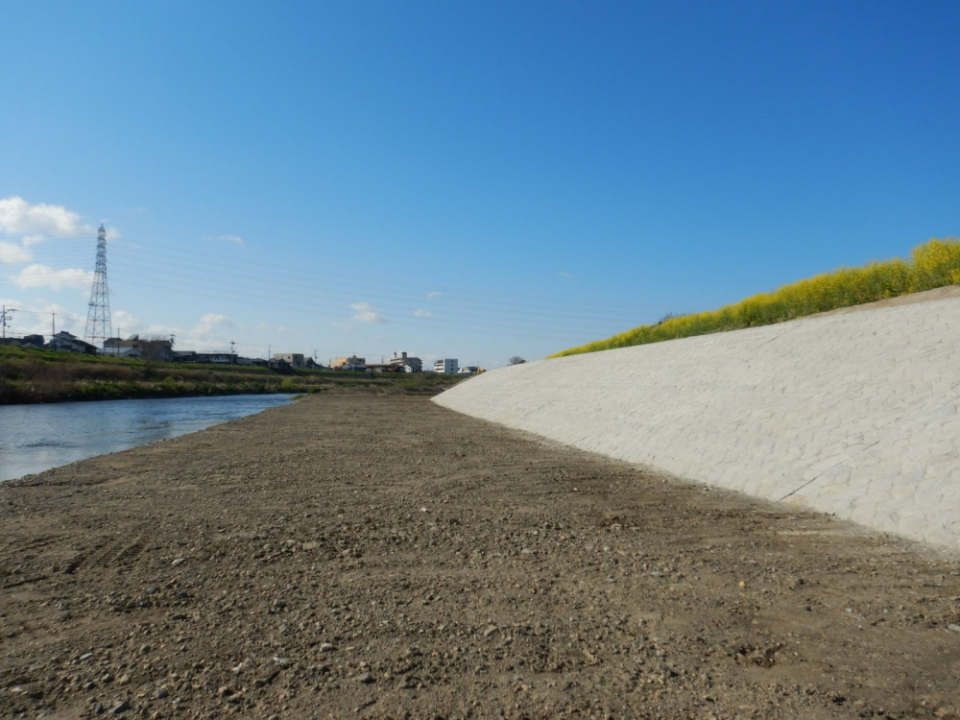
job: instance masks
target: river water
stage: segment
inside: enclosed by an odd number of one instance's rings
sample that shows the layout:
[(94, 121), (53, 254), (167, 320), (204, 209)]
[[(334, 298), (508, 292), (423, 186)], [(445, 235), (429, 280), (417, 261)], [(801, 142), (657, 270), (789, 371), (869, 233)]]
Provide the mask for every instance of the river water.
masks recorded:
[(265, 394), (165, 399), (145, 399), (0, 406), (0, 481), (10, 480), (94, 456), (128, 449), (156, 441), (175, 437), (291, 402), (291, 395)]

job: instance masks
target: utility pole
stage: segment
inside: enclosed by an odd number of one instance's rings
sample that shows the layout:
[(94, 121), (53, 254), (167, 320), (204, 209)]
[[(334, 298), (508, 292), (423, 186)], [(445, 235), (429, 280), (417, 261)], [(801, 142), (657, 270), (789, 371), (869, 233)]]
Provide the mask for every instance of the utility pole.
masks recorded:
[(231, 346), (231, 354), (235, 354), (235, 343), (232, 339), (230, 342)]
[(6, 336), (6, 328), (8, 324), (9, 319), (11, 315), (15, 311), (14, 307), (8, 310), (5, 305), (0, 306), (0, 326), (2, 326), (2, 336), (5, 340)]
[(94, 278), (88, 308), (88, 314), (85, 332), (85, 339), (92, 344), (102, 346), (106, 339), (112, 336), (106, 261), (106, 231), (102, 223), (98, 231), (96, 265)]
[(55, 325), (56, 312), (51, 312), (52, 318), (52, 332), (51, 341), (56, 334)]

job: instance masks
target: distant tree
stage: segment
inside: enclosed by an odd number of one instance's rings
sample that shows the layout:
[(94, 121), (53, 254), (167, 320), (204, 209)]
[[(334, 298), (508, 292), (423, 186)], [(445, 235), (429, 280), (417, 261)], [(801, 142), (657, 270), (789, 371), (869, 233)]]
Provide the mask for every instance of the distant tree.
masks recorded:
[(524, 358), (519, 356), (514, 356), (509, 359), (509, 364), (512, 365), (524, 364), (526, 362)]

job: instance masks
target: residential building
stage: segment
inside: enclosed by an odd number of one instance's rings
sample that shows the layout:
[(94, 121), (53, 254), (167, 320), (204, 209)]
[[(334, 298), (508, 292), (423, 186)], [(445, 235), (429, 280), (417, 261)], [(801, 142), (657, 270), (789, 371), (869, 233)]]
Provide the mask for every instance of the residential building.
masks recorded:
[(458, 374), (458, 359), (441, 359), (434, 362), (434, 373), (449, 374), (453, 375)]
[(386, 364), (397, 371), (416, 373), (422, 372), (422, 362), (420, 358), (408, 356), (406, 352), (402, 352), (399, 356), (396, 352)]
[(80, 339), (65, 330), (53, 335), (50, 341), (45, 347), (47, 349), (61, 351), (81, 353), (94, 355), (97, 354), (97, 347)]
[(197, 353), (194, 362), (204, 364), (225, 364), (236, 365), (238, 356), (236, 353), (222, 352), (216, 352), (214, 353)]

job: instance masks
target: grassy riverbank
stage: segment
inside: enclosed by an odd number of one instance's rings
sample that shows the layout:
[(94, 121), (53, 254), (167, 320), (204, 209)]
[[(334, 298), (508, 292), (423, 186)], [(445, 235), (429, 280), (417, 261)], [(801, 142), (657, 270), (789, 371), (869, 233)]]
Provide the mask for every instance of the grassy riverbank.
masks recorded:
[(637, 327), (609, 338), (566, 350), (550, 357), (557, 357), (638, 345), (777, 323), (841, 308), (850, 307), (960, 283), (960, 239), (950, 238), (945, 240), (933, 239), (913, 249), (909, 259), (896, 258), (852, 268), (845, 267), (786, 285), (772, 292), (758, 294), (717, 310), (688, 315), (668, 317), (656, 324)]
[(262, 367), (159, 363), (49, 351), (0, 346), (0, 404), (12, 404), (133, 398), (160, 398), (213, 395), (274, 393), (315, 393), (339, 387), (388, 388), (417, 393), (432, 393), (456, 383), (458, 378), (430, 373), (377, 375), (370, 377), (363, 373), (301, 370), (284, 376)]

